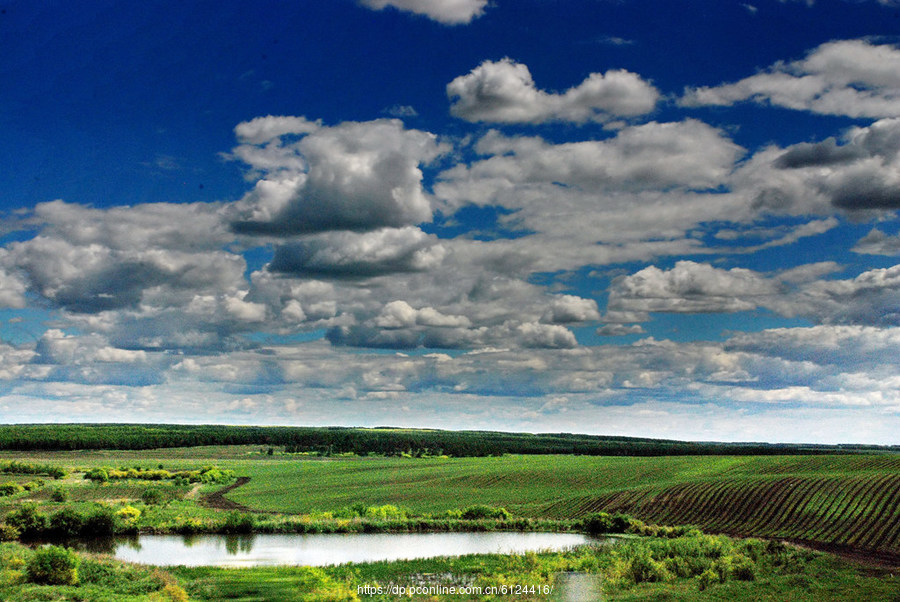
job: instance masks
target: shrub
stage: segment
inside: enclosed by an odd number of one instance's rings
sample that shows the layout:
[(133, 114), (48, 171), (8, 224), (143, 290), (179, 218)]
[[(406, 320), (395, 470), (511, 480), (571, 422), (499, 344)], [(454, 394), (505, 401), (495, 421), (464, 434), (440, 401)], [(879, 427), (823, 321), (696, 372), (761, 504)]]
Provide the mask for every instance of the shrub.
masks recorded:
[(104, 483), (108, 482), (110, 478), (109, 471), (103, 468), (97, 468), (86, 472), (84, 478), (92, 481), (96, 483)]
[(406, 517), (406, 512), (393, 505), (384, 505), (382, 506), (366, 508), (364, 516), (366, 518), (380, 520), (404, 520)]
[(489, 519), (493, 519), (506, 520), (512, 516), (504, 507), (497, 508), (485, 505), (473, 505), (464, 509), (462, 513), (462, 518), (466, 520)]
[(234, 511), (227, 513), (222, 529), (225, 533), (252, 533), (255, 525), (255, 520), (252, 514)]
[(756, 566), (752, 560), (743, 554), (736, 554), (732, 557), (731, 574), (731, 578), (742, 581), (754, 581), (756, 578)]
[(175, 529), (178, 533), (187, 535), (199, 533), (207, 530), (204, 522), (198, 518), (194, 518), (180, 519), (180, 517)]
[(52, 490), (50, 495), (50, 499), (55, 502), (66, 502), (69, 497), (69, 492), (65, 489), (61, 487), (57, 487)]
[(56, 534), (62, 537), (74, 537), (81, 533), (84, 526), (84, 517), (75, 508), (65, 507), (51, 515), (49, 522), (50, 529)]
[(712, 569), (708, 569), (698, 576), (698, 585), (700, 590), (702, 591), (714, 584), (720, 583), (721, 581), (718, 573)]
[(8, 482), (0, 484), (0, 496), (5, 496), (14, 495), (23, 492), (24, 488), (20, 485), (14, 482)]
[(631, 558), (630, 576), (634, 583), (655, 582), (667, 581), (671, 576), (663, 563), (654, 559), (648, 551), (640, 549), (639, 553)]
[(583, 520), (583, 528), (588, 534), (595, 535), (613, 532), (613, 523), (612, 518), (608, 513), (602, 512), (587, 515)]
[(188, 602), (189, 597), (186, 591), (179, 586), (172, 584), (166, 584), (159, 592), (152, 595), (151, 600), (156, 600), (172, 602)]
[(97, 536), (114, 534), (116, 530), (116, 517), (113, 509), (107, 506), (98, 505), (94, 509), (85, 519), (83, 529), (85, 534)]
[(76, 585), (78, 581), (78, 575), (77, 571), (80, 561), (77, 555), (70, 550), (56, 546), (49, 546), (36, 550), (27, 563), (25, 569), (26, 577), (29, 582), (44, 585)]
[(31, 503), (20, 506), (18, 509), (12, 511), (6, 518), (6, 523), (17, 529), (23, 537), (29, 537), (37, 535), (43, 532), (47, 529), (47, 517), (38, 511), (36, 504)]
[(4, 523), (0, 523), (0, 542), (11, 541), (17, 540), (20, 535), (19, 530), (15, 527), (11, 525)]
[(161, 503), (163, 498), (162, 491), (156, 487), (152, 487), (145, 490), (141, 495), (141, 499), (145, 504), (150, 505), (156, 505)]
[(130, 525), (137, 521), (141, 514), (141, 511), (137, 508), (129, 505), (123, 507), (116, 512), (116, 517), (122, 521)]

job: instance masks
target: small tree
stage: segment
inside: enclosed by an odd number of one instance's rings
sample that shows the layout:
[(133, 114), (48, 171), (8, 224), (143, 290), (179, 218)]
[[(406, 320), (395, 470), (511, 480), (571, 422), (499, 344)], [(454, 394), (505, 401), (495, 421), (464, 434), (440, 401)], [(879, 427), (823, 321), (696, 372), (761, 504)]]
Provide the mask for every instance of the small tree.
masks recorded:
[(44, 585), (78, 585), (78, 579), (77, 571), (80, 561), (77, 555), (70, 550), (56, 546), (48, 546), (36, 550), (26, 564), (25, 572), (28, 580), (33, 583)]
[(91, 513), (85, 518), (83, 530), (84, 534), (94, 536), (111, 535), (115, 533), (116, 529), (116, 518), (114, 510), (107, 506), (97, 505)]
[(76, 509), (69, 507), (64, 507), (50, 517), (49, 525), (51, 530), (56, 534), (62, 537), (73, 537), (80, 534), (84, 525), (84, 517)]
[(6, 518), (6, 523), (16, 528), (25, 537), (29, 537), (37, 535), (43, 532), (47, 529), (47, 517), (38, 511), (36, 504), (31, 503), (23, 505), (17, 509), (12, 511)]

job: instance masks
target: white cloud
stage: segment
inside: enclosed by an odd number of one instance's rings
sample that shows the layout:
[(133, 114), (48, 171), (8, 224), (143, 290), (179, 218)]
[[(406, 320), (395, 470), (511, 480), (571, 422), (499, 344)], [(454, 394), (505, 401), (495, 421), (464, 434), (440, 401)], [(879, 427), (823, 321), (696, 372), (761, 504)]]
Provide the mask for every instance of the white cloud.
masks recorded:
[(704, 313), (750, 311), (761, 306), (788, 317), (804, 317), (818, 324), (889, 326), (900, 325), (900, 265), (870, 270), (850, 279), (822, 279), (839, 267), (830, 261), (800, 266), (774, 274), (765, 274), (741, 268), (726, 270), (690, 261), (679, 261), (671, 270), (662, 270), (652, 265), (630, 275), (618, 278), (610, 285), (608, 308), (613, 311), (630, 312)]
[(587, 299), (573, 295), (562, 295), (554, 298), (543, 317), (543, 321), (547, 322), (560, 324), (598, 320), (600, 316), (597, 304), (594, 299)]
[(426, 16), (430, 19), (446, 25), (455, 25), (468, 24), (474, 19), (481, 16), (488, 4), (488, 0), (359, 0), (363, 5), (374, 10), (382, 10), (389, 6), (399, 10)]
[(618, 324), (606, 324), (598, 329), (597, 328), (596, 333), (601, 336), (622, 336), (634, 334), (643, 334), (646, 332), (641, 325), (637, 324), (632, 325)]
[(858, 325), (821, 325), (812, 327), (768, 329), (760, 332), (735, 334), (726, 342), (726, 349), (756, 353), (796, 361), (810, 361), (819, 364), (839, 366), (845, 369), (858, 369), (864, 366), (873, 368), (890, 366), (897, 363), (896, 358), (900, 358), (900, 328), (882, 328)]
[(890, 236), (874, 227), (867, 235), (860, 239), (857, 243), (851, 250), (856, 253), (861, 254), (883, 255), (887, 256), (900, 255), (900, 235)]
[(618, 279), (611, 287), (608, 307), (613, 310), (651, 312), (693, 313), (735, 312), (751, 310), (757, 307), (759, 297), (770, 297), (778, 291), (776, 283), (760, 274), (747, 269), (739, 268), (724, 270), (707, 265), (685, 260), (677, 262), (673, 268), (665, 271), (651, 265), (634, 274)]
[(296, 242), (279, 245), (268, 268), (272, 271), (297, 275), (316, 275), (324, 277), (364, 277), (395, 272), (411, 272), (431, 269), (440, 264), (447, 252), (445, 247), (438, 243), (435, 236), (429, 235), (414, 227), (386, 228), (358, 234), (351, 232), (332, 232), (306, 237)]
[(228, 209), (233, 229), (240, 234), (281, 236), (335, 230), (368, 230), (385, 227), (399, 227), (430, 221), (432, 216), (431, 201), (422, 187), (423, 176), (420, 165), (429, 163), (448, 149), (438, 144), (434, 135), (416, 130), (406, 130), (399, 120), (383, 119), (367, 122), (345, 122), (332, 127), (312, 125), (304, 118), (266, 117), (239, 125), (237, 129), (243, 141), (230, 155), (248, 163), (255, 174), (264, 176), (245, 197)]
[(623, 70), (609, 70), (605, 74), (592, 73), (580, 84), (561, 94), (548, 93), (537, 88), (527, 66), (507, 58), (496, 62), (486, 61), (466, 75), (458, 77), (447, 85), (447, 95), (452, 101), (451, 112), (454, 116), (473, 122), (526, 123), (536, 124), (551, 121), (569, 121), (577, 123), (592, 121), (604, 122), (616, 117), (629, 117), (647, 114), (653, 110), (659, 98), (659, 92), (636, 74)]
[(822, 44), (801, 60), (777, 63), (764, 72), (746, 78), (735, 83), (716, 86), (687, 89), (680, 103), (687, 106), (729, 105), (746, 100), (770, 103), (774, 105), (828, 115), (840, 115), (876, 118), (900, 116), (900, 50), (889, 44), (876, 45), (864, 40), (842, 40)]
[(802, 143), (782, 149), (771, 147), (760, 151), (735, 171), (731, 184), (736, 194), (744, 197), (759, 211), (800, 215), (833, 213), (835, 208), (852, 212), (871, 212), (900, 208), (900, 119), (882, 119), (868, 126), (851, 128), (844, 133), (840, 140), (829, 139), (816, 143)]
[[(0, 303), (0, 308), (22, 308), (26, 306), (25, 294), (27, 287), (25, 283), (19, 276), (0, 267)], [(0, 266), (4, 263), (5, 250), (0, 249)]]
[(578, 345), (573, 333), (566, 328), (559, 325), (532, 323), (523, 323), (518, 325), (515, 329), (517, 333), (521, 338), (522, 345), (526, 347), (543, 348), (572, 348)]

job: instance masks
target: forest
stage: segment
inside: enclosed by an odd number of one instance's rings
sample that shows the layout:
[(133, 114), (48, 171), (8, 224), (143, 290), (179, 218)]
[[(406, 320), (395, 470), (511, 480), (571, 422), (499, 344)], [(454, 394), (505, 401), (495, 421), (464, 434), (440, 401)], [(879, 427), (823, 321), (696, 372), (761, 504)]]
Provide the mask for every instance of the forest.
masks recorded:
[(325, 427), (147, 424), (22, 424), (16, 425), (0, 425), (0, 449), (21, 451), (110, 449), (131, 450), (219, 445), (253, 445), (276, 446), (289, 453), (354, 454), (473, 457), (509, 454), (566, 454), (600, 456), (736, 455), (772, 455), (900, 452), (900, 446), (837, 445), (703, 442), (561, 433), (539, 434), (484, 431), (452, 431), (424, 429)]

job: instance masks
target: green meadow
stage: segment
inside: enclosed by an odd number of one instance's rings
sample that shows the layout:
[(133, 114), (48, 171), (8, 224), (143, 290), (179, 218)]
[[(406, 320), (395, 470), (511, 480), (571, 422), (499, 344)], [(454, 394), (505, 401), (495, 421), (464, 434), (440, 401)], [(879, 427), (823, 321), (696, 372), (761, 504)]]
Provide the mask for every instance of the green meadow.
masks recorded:
[[(9, 540), (0, 551), (0, 600), (390, 600), (398, 597), (374, 591), (393, 585), (479, 586), (482, 594), (421, 596), (412, 599), (553, 600), (547, 593), (563, 572), (592, 575), (606, 600), (726, 600), (897, 600), (900, 593), (895, 577), (900, 548), (900, 455), (881, 452), (831, 454), (639, 456), (535, 455), (510, 454), (478, 457), (357, 455), (316, 452), (295, 453), (270, 445), (224, 445), (135, 450), (0, 450), (0, 536)], [(315, 568), (273, 567), (244, 569), (139, 567), (80, 552), (69, 559), (79, 576), (64, 583), (42, 583), (35, 550), (14, 541), (27, 528), (39, 533), (87, 534), (98, 528), (108, 533), (293, 532), (526, 529), (577, 530), (606, 515), (634, 517), (618, 521), (629, 535), (612, 547), (520, 556), (493, 555)], [(514, 595), (486, 588), (519, 583), (534, 588)], [(667, 529), (653, 525), (692, 525), (697, 528)], [(117, 589), (117, 580), (129, 580), (129, 590)], [(842, 552), (843, 558), (813, 548)]]

